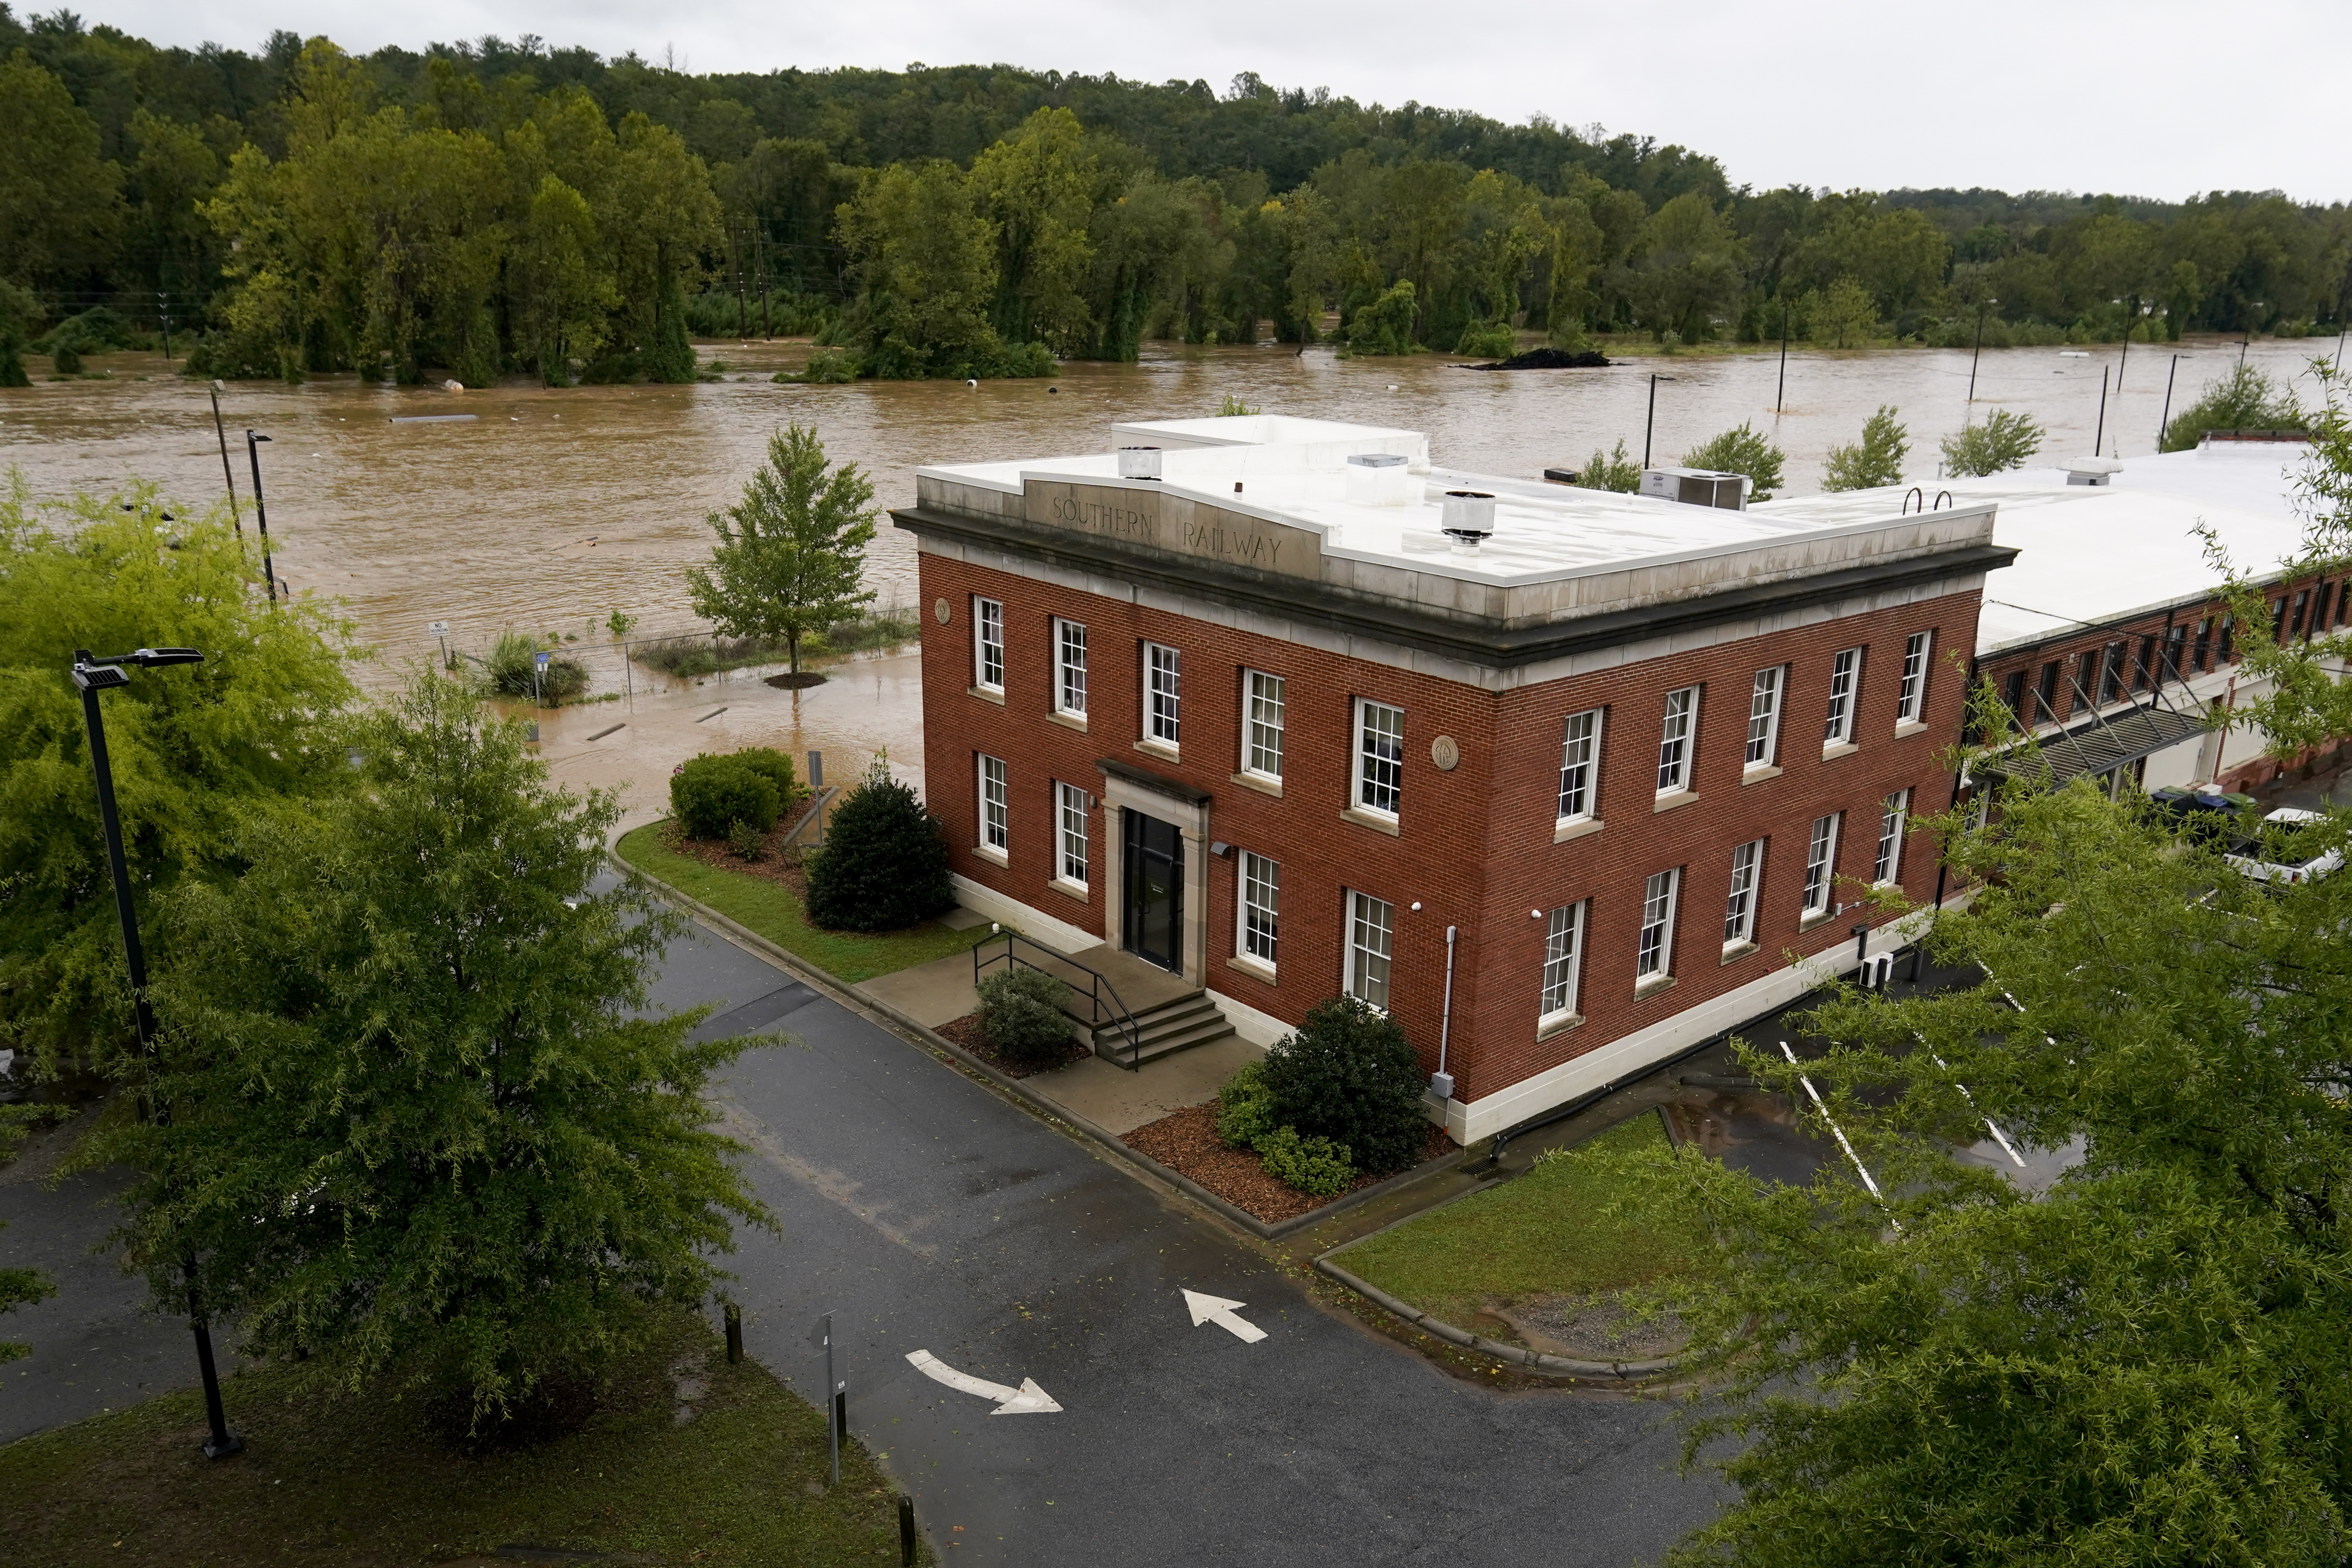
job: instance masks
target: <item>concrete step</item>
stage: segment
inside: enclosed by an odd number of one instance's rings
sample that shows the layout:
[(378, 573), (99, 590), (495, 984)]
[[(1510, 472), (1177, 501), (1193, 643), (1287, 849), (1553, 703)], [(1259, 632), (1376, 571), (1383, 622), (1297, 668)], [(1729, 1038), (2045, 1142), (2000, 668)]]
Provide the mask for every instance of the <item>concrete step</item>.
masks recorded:
[(1115, 1061), (1127, 1062), (1131, 1047), (1136, 1048), (1134, 1061), (1145, 1061), (1226, 1037), (1234, 1032), (1230, 1023), (1205, 992), (1193, 992), (1137, 1014), (1133, 1036), (1115, 1022), (1106, 1021), (1092, 1030), (1097, 1052)]

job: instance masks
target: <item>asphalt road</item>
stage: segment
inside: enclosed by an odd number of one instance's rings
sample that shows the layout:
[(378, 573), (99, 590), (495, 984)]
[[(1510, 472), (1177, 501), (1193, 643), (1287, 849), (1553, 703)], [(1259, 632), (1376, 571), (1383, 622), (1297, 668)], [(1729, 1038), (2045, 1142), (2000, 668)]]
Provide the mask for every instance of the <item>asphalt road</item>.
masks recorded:
[[(654, 988), (657, 1006), (719, 1005), (705, 1031), (768, 1033), (732, 1067), (722, 1085), (728, 1120), (782, 1232), (744, 1231), (733, 1259), (749, 1352), (814, 1401), (824, 1398), (824, 1355), (807, 1337), (822, 1312), (834, 1311), (853, 1428), (917, 1499), (918, 1519), (948, 1562), (1094, 1568), (1216, 1561), (1412, 1563), (1472, 1560), (1618, 1566), (1650, 1558), (1714, 1510), (1720, 1490), (1675, 1475), (1675, 1438), (1665, 1406), (1622, 1396), (1477, 1388), (1324, 1307), (1231, 1233), (1140, 1185), (1106, 1156), (728, 941), (701, 930), (671, 948)], [(0, 1255), (51, 1269), (64, 1293), (5, 1322), (37, 1354), (0, 1372), (0, 1441), (194, 1381), (185, 1326), (142, 1313), (140, 1288), (87, 1249), (107, 1230), (107, 1179), (85, 1176), (51, 1193), (10, 1170), (0, 1188)], [(935, 1383), (905, 1360), (914, 1351), (1008, 1389), (1033, 1379), (1061, 1410), (995, 1416), (994, 1402)], [(1265, 1338), (1247, 1343), (1214, 1322), (1192, 1325), (1184, 1288), (1234, 1301)]]

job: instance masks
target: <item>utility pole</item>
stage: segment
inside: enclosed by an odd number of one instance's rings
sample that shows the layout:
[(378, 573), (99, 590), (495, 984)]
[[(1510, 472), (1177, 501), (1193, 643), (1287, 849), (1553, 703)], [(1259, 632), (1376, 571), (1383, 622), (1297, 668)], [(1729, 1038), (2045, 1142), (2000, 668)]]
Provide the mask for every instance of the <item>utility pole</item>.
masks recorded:
[(1778, 386), (1776, 392), (1776, 415), (1785, 413), (1785, 386), (1786, 366), (1790, 337), (1790, 306), (1784, 299), (1783, 309), (1783, 329), (1780, 345)]
[(273, 439), (248, 429), (247, 434), (253, 482), (256, 494), (257, 528), (264, 558), (265, 574), (269, 601), (273, 605), (277, 601), (274, 569), (267, 535), (266, 512), (257, 454), (257, 444)]
[(233, 470), (226, 443), (225, 429), (222, 421), (219, 404), (219, 394), (224, 388), (222, 381), (215, 379), (210, 382), (209, 389), (224, 473), (236, 533), (241, 538), (241, 522), (234, 490)]
[(1972, 354), (1970, 377), (1967, 402), (1972, 406), (1981, 351), (1983, 330), (1987, 310), (1991, 304), (1998, 303), (1997, 299), (1990, 298), (1980, 301), (1975, 340), (1975, 346)]
[(739, 339), (748, 338), (747, 308), (744, 287), (742, 249), (738, 221), (730, 221), (730, 237), (739, 308)]
[(2104, 437), (2104, 417), (2106, 405), (2110, 371), (2103, 366), (2102, 383), (2097, 426), (2095, 435), (2094, 455), (2098, 455)]
[(770, 299), (769, 272), (764, 261), (764, 225), (754, 227), (755, 252), (759, 272), (760, 289), (762, 308), (763, 340), (772, 340), (772, 332)]
[(1652, 437), (1654, 423), (1655, 393), (1657, 384), (1662, 381), (1671, 382), (1675, 378), (1652, 373), (1650, 377), (1648, 416), (1645, 422), (1643, 468), (1647, 470), (1651, 466)]
[(2171, 363), (2168, 371), (2162, 417), (2159, 425), (2158, 450), (2162, 451), (2166, 433), (2168, 428), (2168, 416), (2179, 361), (2184, 356), (2179, 352), (2171, 355)]
[[(152, 1076), (156, 1054), (156, 1029), (147, 993), (148, 977), (136, 919), (99, 697), (100, 692), (129, 685), (124, 664), (150, 667), (201, 662), (204, 654), (191, 647), (141, 648), (131, 653), (99, 659), (86, 650), (77, 650), (70, 674), (82, 697), (86, 727), (133, 1006), (133, 1020), (142, 1059)], [(189, 1316), (196, 1347), (210, 1434), (201, 1448), (209, 1460), (225, 1458), (243, 1450), (242, 1437), (226, 1426), (212, 1343), (197, 1291), (195, 1263), (192, 1254), (184, 1263)], [(152, 1095), (142, 1096), (142, 1113), (160, 1122), (167, 1118), (169, 1109), (153, 1104)]]

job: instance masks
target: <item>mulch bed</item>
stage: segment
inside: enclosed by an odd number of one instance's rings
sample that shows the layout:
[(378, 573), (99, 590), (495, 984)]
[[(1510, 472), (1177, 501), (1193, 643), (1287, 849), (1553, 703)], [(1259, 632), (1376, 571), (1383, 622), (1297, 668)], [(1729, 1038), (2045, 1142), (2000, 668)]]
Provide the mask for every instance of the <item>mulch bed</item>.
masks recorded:
[[(1171, 1168), (1265, 1224), (1280, 1223), (1337, 1200), (1302, 1194), (1267, 1174), (1255, 1153), (1225, 1147), (1215, 1132), (1216, 1105), (1213, 1102), (1181, 1110), (1124, 1134), (1122, 1143)], [(1424, 1161), (1447, 1152), (1454, 1146), (1443, 1129), (1433, 1124), (1420, 1157)], [(1360, 1176), (1339, 1197), (1388, 1179), (1386, 1174)]]
[(992, 1046), (976, 1013), (966, 1015), (939, 1026), (935, 1031), (1008, 1077), (1017, 1079), (1070, 1065), (1092, 1053), (1090, 1048), (1074, 1037), (1067, 1051), (1061, 1060), (1039, 1065), (1018, 1062), (996, 1051)]
[(802, 671), (797, 674), (786, 673), (763, 677), (764, 684), (778, 689), (804, 689), (824, 684), (830, 678), (825, 673), (814, 671)]
[(762, 852), (758, 860), (747, 861), (737, 855), (724, 841), (686, 839), (675, 820), (664, 824), (661, 836), (665, 847), (716, 868), (761, 878), (785, 885), (805, 906), (807, 891), (800, 847), (783, 847), (780, 841), (807, 806), (806, 795), (798, 798), (781, 813), (777, 825), (764, 836)]

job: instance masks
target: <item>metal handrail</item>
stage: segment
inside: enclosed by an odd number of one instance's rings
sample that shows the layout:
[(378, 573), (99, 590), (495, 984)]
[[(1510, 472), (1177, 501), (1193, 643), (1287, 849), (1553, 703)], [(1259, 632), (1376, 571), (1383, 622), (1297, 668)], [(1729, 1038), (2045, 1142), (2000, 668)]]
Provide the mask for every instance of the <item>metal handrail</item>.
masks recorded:
[[(1139, 1025), (1108, 977), (1090, 967), (1001, 925), (989, 936), (972, 946), (975, 989), (986, 967), (1001, 958), (1014, 967), (1025, 967), (1043, 972), (1089, 1000), (1089, 1032), (1108, 1021), (1126, 1036), (1129, 1061), (1117, 1063), (1133, 1071), (1140, 1071)], [(1024, 943), (1059, 963), (1080, 970), (1091, 977), (1092, 986), (1082, 988), (1074, 980), (1041, 964), (1022, 958), (1015, 945)], [(1004, 953), (983, 961), (982, 949), (1001, 937), (1005, 943)], [(1104, 995), (1108, 992), (1108, 1017), (1106, 1020)]]

